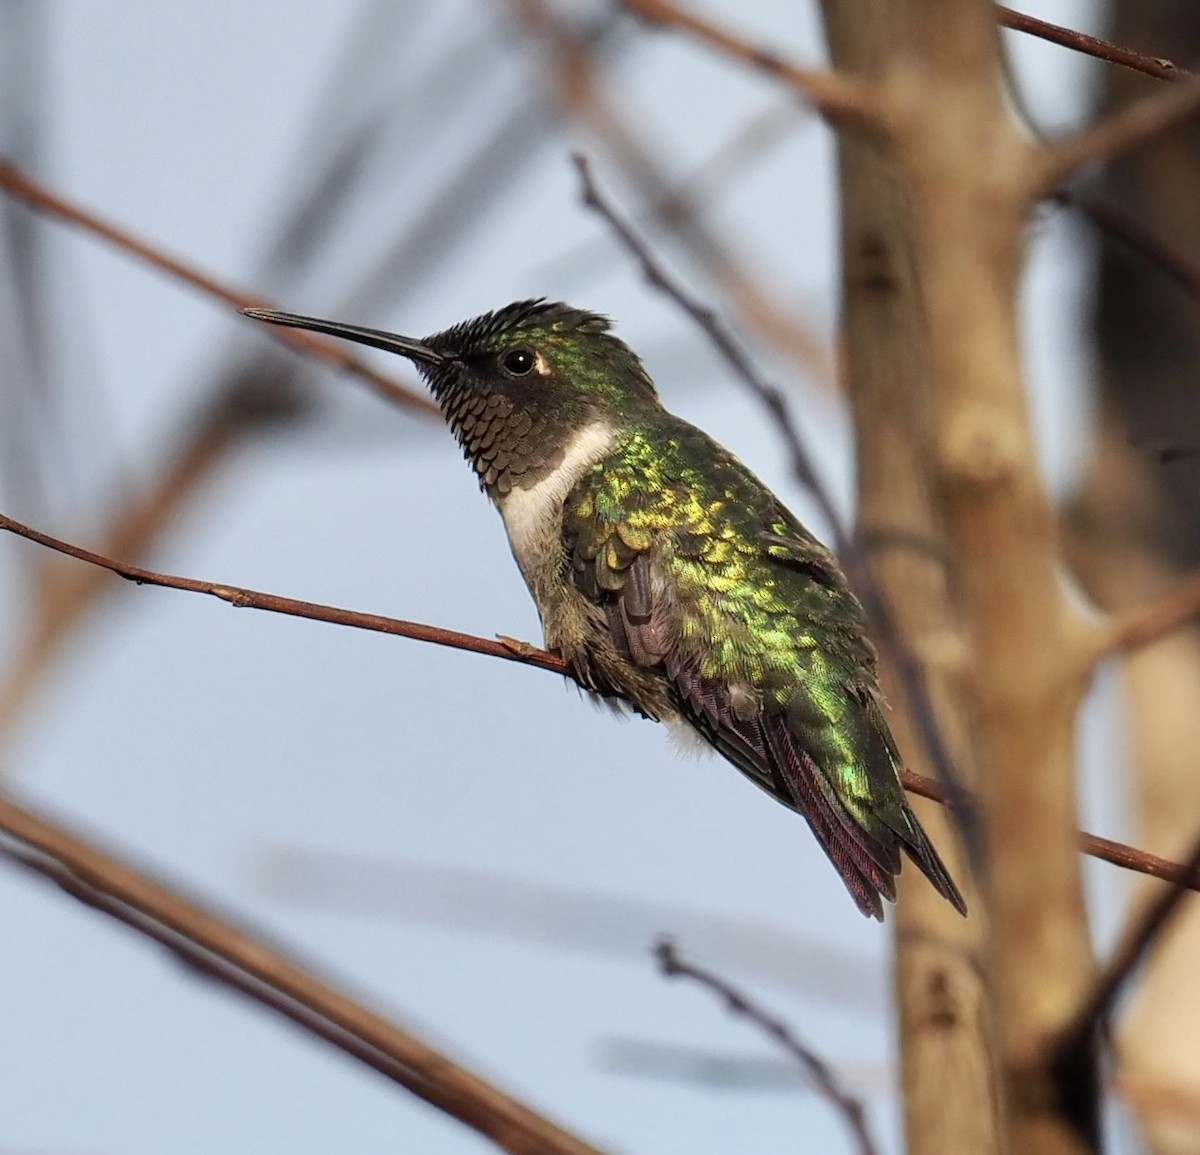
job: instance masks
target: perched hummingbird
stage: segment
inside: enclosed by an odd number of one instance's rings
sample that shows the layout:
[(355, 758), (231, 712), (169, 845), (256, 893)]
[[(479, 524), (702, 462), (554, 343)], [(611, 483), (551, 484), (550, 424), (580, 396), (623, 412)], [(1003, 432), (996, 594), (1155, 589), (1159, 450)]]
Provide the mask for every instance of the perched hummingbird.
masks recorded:
[(803, 815), (863, 913), (882, 919), (881, 896), (893, 901), (902, 848), (957, 910), (966, 913), (962, 897), (906, 800), (897, 772), (901, 760), (883, 714), (874, 649), (865, 631), (865, 615), (833, 556), (738, 459), (691, 424), (664, 410), (640, 358), (611, 332), (607, 318), (558, 303), (527, 299), (420, 340), (367, 328), (266, 310), (245, 310), (253, 319), (332, 335), (399, 354), (419, 367), (473, 470), (504, 521), (511, 549), (540, 613), (546, 645), (566, 659), (583, 685), (652, 719), (689, 725), (764, 791)]

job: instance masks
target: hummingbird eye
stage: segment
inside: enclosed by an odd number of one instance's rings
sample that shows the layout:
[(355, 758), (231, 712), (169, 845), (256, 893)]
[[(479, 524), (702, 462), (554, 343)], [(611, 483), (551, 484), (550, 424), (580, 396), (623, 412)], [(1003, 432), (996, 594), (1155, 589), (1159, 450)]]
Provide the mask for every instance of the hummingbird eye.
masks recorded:
[(524, 376), (532, 370), (535, 364), (535, 354), (527, 348), (518, 348), (507, 352), (503, 357), (502, 362), (504, 369), (514, 376)]

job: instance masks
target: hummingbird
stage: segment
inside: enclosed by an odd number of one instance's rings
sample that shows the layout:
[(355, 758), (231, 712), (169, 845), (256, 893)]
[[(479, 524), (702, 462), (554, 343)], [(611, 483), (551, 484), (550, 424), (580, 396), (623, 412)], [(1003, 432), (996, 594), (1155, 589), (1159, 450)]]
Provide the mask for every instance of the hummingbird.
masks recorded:
[(512, 553), (540, 614), (546, 647), (566, 659), (579, 683), (620, 709), (696, 732), (758, 787), (803, 816), (863, 914), (882, 920), (884, 898), (894, 902), (902, 850), (946, 899), (965, 915), (963, 898), (907, 801), (898, 773), (901, 757), (888, 727), (864, 611), (833, 555), (744, 464), (701, 430), (666, 410), (639, 356), (612, 332), (606, 316), (536, 298), (520, 301), (422, 339), (321, 319), (261, 309), (244, 310), (250, 318), (338, 337), (398, 354), (419, 368), (481, 486), (502, 516)]

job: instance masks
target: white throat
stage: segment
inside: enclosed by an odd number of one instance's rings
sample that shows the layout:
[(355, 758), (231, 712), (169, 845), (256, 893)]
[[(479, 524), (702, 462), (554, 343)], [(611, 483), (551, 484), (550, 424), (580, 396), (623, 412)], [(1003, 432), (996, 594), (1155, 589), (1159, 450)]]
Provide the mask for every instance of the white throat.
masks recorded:
[(544, 557), (548, 547), (557, 550), (561, 532), (563, 505), (572, 488), (589, 469), (609, 453), (615, 438), (615, 430), (607, 422), (598, 421), (579, 429), (567, 444), (562, 461), (553, 471), (528, 488), (515, 487), (496, 502), (503, 519), (513, 554), (528, 584), (532, 586), (534, 574), (544, 566), (555, 563), (556, 558)]

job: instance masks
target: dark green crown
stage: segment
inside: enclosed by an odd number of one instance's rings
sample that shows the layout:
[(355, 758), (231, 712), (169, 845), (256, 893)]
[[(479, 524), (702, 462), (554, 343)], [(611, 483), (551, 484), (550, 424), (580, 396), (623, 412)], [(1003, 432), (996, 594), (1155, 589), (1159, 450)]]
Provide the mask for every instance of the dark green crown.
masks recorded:
[(553, 333), (598, 335), (609, 333), (611, 321), (602, 315), (575, 308), (561, 302), (551, 302), (542, 297), (514, 302), (502, 308), (462, 322), (427, 338), (423, 343), (445, 356), (466, 359), (485, 354), (524, 338), (532, 341)]

